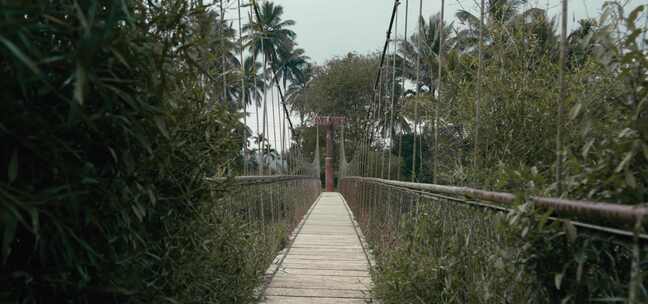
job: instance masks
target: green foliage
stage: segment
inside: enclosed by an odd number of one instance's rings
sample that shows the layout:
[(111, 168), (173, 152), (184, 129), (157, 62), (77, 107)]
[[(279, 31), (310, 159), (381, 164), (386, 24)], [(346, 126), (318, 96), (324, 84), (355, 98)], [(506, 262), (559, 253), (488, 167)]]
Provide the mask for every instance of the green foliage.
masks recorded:
[[(169, 263), (168, 280), (170, 291), (164, 291), (181, 303), (254, 303), (256, 299), (255, 291), (262, 283), (263, 275), (279, 250), (286, 246), (288, 233), (295, 227), (319, 194), (320, 188), (319, 179), (308, 179), (248, 185), (238, 185), (226, 184), (233, 189), (227, 196), (218, 195), (211, 200), (197, 206), (188, 221), (173, 221), (178, 228), (177, 233), (170, 237), (176, 245), (168, 259), (163, 262)], [(158, 295), (160, 291), (150, 290), (140, 301), (145, 302)], [(225, 185), (216, 183), (212, 188), (217, 191)]]
[[(505, 215), (467, 206), (457, 206), (454, 202), (438, 201), (411, 193), (396, 190), (376, 184), (361, 184), (367, 194), (369, 201), (350, 202), (357, 214), (368, 214), (360, 220), (376, 259), (374, 295), (384, 303), (522, 303), (534, 298), (542, 300), (543, 294), (532, 274), (523, 271), (522, 253), (527, 248), (520, 246), (519, 238), (506, 232), (507, 227), (501, 224), (505, 219)], [(373, 205), (370, 200), (377, 200)]]
[[(183, 0), (159, 2), (90, 0), (86, 1), (0, 1), (0, 62), (2, 97), (0, 108), (0, 206), (1, 231), (0, 302), (41, 303), (157, 303), (161, 302), (216, 303), (250, 302), (262, 272), (296, 218), (293, 203), (313, 201), (314, 187), (289, 201), (286, 188), (249, 188), (250, 195), (275, 192), (267, 202), (283, 199), (286, 212), (274, 216), (272, 222), (261, 217), (232, 216), (232, 207), (227, 204), (229, 182), (208, 183), (205, 177), (220, 176), (240, 170), (241, 118), (231, 101), (237, 85), (226, 88), (217, 76), (225, 73), (219, 59), (231, 55), (232, 43), (221, 43), (218, 33), (231, 38), (233, 32), (216, 21), (217, 16), (209, 9)], [(237, 67), (233, 59), (225, 67)], [(230, 94), (222, 100), (224, 89)]]
[[(647, 6), (641, 5), (626, 13), (622, 5), (612, 2), (606, 4), (598, 20), (584, 20), (568, 37), (568, 61), (565, 80), (568, 93), (564, 102), (569, 119), (559, 127), (556, 120), (558, 95), (558, 37), (555, 32), (555, 26), (544, 10), (536, 8), (520, 11), (518, 2), (501, 1), (500, 17), (489, 17), (485, 26), (481, 82), (477, 78), (478, 57), (476, 53), (479, 19), (464, 11), (457, 13), (464, 25), (448, 38), (440, 104), (428, 92), (405, 99), (404, 114), (410, 121), (414, 118), (413, 105), (417, 103), (425, 137), (434, 138), (434, 113), (439, 112), (438, 126), (439, 142), (425, 141), (426, 146), (438, 145), (438, 154), (429, 156), (425, 162), (436, 156), (440, 172), (428, 172), (428, 183), (435, 174), (441, 184), (469, 184), (488, 189), (518, 191), (519, 182), (507, 178), (526, 175), (531, 171), (537, 172), (533, 187), (526, 190), (536, 193), (635, 204), (646, 200), (647, 152), (646, 75), (645, 26), (639, 18)], [(556, 193), (555, 175), (556, 151), (556, 131), (560, 127), (565, 145), (560, 154), (563, 159), (565, 187), (562, 193)], [(403, 45), (401, 52), (410, 62), (415, 53), (416, 36)], [(437, 43), (434, 36), (427, 35), (425, 45)], [(479, 99), (480, 120), (476, 119), (476, 103)], [(408, 80), (414, 80), (415, 73), (406, 73)], [(420, 74), (430, 73), (422, 66)], [(479, 151), (475, 154), (475, 141)]]
[[(345, 139), (351, 142), (357, 143), (366, 136), (367, 110), (373, 99), (373, 91), (374, 77), (377, 67), (377, 57), (373, 55), (364, 56), (351, 53), (343, 57), (331, 59), (325, 65), (314, 67), (312, 79), (301, 94), (304, 101), (300, 106), (307, 117), (312, 118), (318, 115), (341, 115), (346, 117), (345, 132)], [(353, 149), (356, 144), (346, 147)]]
[[(603, 34), (616, 30), (615, 22), (623, 22), (628, 31), (623, 37), (618, 47), (609, 48), (605, 59), (609, 60), (608, 65), (595, 64), (598, 87), (591, 86), (586, 89), (596, 93), (597, 98), (579, 98), (570, 111), (571, 118), (578, 127), (578, 144), (571, 146), (567, 153), (568, 164), (571, 175), (569, 192), (578, 196), (601, 200), (629, 203), (638, 203), (647, 200), (646, 191), (648, 187), (648, 83), (648, 61), (645, 50), (640, 47), (647, 42), (646, 37), (647, 28), (636, 27), (637, 18), (648, 6), (644, 5), (636, 8), (624, 19), (607, 19), (607, 15), (603, 16), (601, 21)], [(620, 10), (620, 17), (624, 16), (622, 7), (610, 3), (606, 9)]]
[[(427, 158), (418, 163), (431, 170), (433, 158), (439, 162), (439, 171), (418, 176), (428, 183), (435, 175), (439, 183), (451, 185), (475, 185), (479, 188), (515, 192), (518, 198), (530, 195), (552, 195), (637, 205), (646, 200), (648, 165), (648, 118), (646, 35), (648, 31), (638, 19), (647, 8), (644, 4), (626, 14), (623, 6), (612, 2), (605, 5), (601, 19), (582, 21), (578, 29), (569, 35), (567, 68), (565, 72), (566, 99), (562, 101), (570, 118), (559, 127), (556, 120), (559, 84), (558, 40), (553, 22), (543, 10), (534, 8), (520, 13), (516, 8), (522, 1), (497, 1), (485, 25), (481, 81), (476, 78), (479, 59), (476, 53), (479, 20), (465, 11), (457, 15), (469, 28), (460, 28), (447, 40), (441, 97), (426, 92), (405, 98), (404, 115), (412, 121), (416, 104)], [(635, 239), (594, 231), (566, 220), (557, 221), (535, 211), (521, 199), (512, 210), (467, 205), (464, 198), (453, 198), (365, 181), (342, 180), (341, 189), (358, 217), (376, 258), (374, 295), (384, 303), (576, 303), (609, 302), (642, 303), (648, 301), (646, 290), (646, 245)], [(565, 188), (558, 194), (555, 182), (556, 154), (564, 159)], [(400, 50), (405, 58), (415, 58), (414, 37)], [(562, 129), (563, 148), (556, 153), (556, 130)], [(383, 165), (380, 158), (368, 156), (369, 168)], [(405, 148), (406, 168), (411, 166), (411, 150)], [(425, 46), (438, 44), (434, 35), (428, 35)], [(633, 233), (643, 233), (643, 227), (638, 222)], [(415, 72), (404, 76), (414, 82)], [(476, 119), (476, 99), (481, 119)], [(421, 75), (431, 72), (422, 67)]]
[[(582, 229), (569, 221), (555, 221), (549, 218), (549, 212), (540, 213), (521, 201), (512, 210), (498, 209), (466, 204), (461, 198), (452, 199), (402, 188), (396, 188), (369, 181), (348, 179), (342, 181), (341, 189), (362, 227), (376, 261), (373, 274), (375, 286), (372, 290), (375, 297), (383, 303), (576, 303), (613, 302), (644, 303), (647, 298), (644, 262), (648, 259), (644, 245), (629, 239), (623, 239)], [(633, 254), (638, 248), (642, 249), (634, 261)]]

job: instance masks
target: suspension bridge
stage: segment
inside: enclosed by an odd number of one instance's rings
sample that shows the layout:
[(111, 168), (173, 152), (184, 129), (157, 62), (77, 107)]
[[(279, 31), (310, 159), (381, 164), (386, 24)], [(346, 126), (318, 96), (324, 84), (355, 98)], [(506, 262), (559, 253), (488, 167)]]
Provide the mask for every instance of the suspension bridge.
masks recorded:
[[(541, 197), (522, 198), (510, 193), (486, 191), (471, 188), (407, 182), (367, 176), (353, 175), (363, 167), (354, 160), (346, 162), (344, 155), (344, 141), (340, 141), (339, 169), (333, 170), (333, 125), (328, 117), (318, 119), (328, 129), (326, 164), (326, 191), (320, 193), (319, 162), (309, 163), (311, 175), (289, 176), (253, 176), (236, 178), (237, 182), (247, 186), (265, 184), (270, 186), (283, 184), (284, 190), (290, 193), (309, 193), (300, 222), (294, 226), (289, 242), (277, 256), (266, 272), (266, 280), (259, 298), (262, 303), (366, 303), (372, 301), (371, 291), (373, 287), (370, 269), (374, 266), (372, 250), (381, 251), (399, 241), (398, 237), (399, 229), (405, 229), (401, 222), (409, 218), (416, 219), (437, 211), (447, 220), (446, 225), (462, 225), (472, 221), (480, 222), (474, 227), (483, 230), (473, 232), (485, 238), (497, 238), (493, 229), (483, 225), (498, 215), (509, 213), (524, 199), (535, 209), (551, 211), (549, 221), (557, 221), (588, 235), (596, 236), (614, 244), (638, 248), (648, 240), (648, 235), (638, 233), (634, 230), (648, 212), (647, 208), (604, 203)], [(364, 233), (370, 238), (379, 240), (369, 247)], [(271, 205), (276, 204), (271, 195), (265, 199)], [(631, 265), (627, 272), (634, 273), (636, 265)], [(293, 181), (290, 186), (284, 185), (288, 181)], [(334, 179), (333, 173), (341, 174)], [(339, 184), (332, 185), (336, 178)], [(608, 225), (593, 224), (603, 222)]]
[[(583, 266), (594, 272), (612, 266), (622, 279), (629, 303), (636, 303), (646, 295), (640, 290), (643, 282), (641, 262), (648, 236), (642, 232), (643, 222), (648, 209), (642, 205), (634, 206), (551, 197), (528, 196), (518, 193), (497, 192), (468, 187), (438, 184), (440, 120), (438, 106), (434, 106), (430, 126), (433, 130), (432, 183), (417, 183), (417, 169), (421, 175), (423, 158), (421, 128), (417, 102), (414, 109), (411, 175), (411, 182), (400, 177), (400, 168), (392, 166), (392, 150), (402, 150), (402, 134), (397, 134), (394, 119), (395, 107), (400, 97), (396, 89), (399, 84), (396, 75), (397, 68), (398, 12), (401, 1), (395, 0), (374, 86), (374, 97), (367, 114), (363, 141), (355, 143), (352, 160), (347, 162), (343, 127), (338, 137), (335, 129), (345, 124), (345, 118), (340, 116), (317, 116), (312, 121), (318, 126), (312, 163), (306, 162), (301, 151), (290, 149), (284, 169), (266, 167), (269, 176), (264, 176), (264, 160), (258, 160), (259, 168), (251, 169), (246, 167), (245, 172), (258, 172), (259, 176), (236, 177), (242, 188), (262, 183), (271, 189), (275, 184), (291, 193), (299, 194), (302, 207), (298, 217), (294, 215), (291, 236), (265, 273), (265, 282), (259, 293), (260, 303), (368, 303), (381, 292), (372, 279), (376, 272), (384, 272), (389, 266), (373, 260), (400, 245), (408, 248), (406, 254), (448, 258), (448, 268), (461, 268), (456, 265), (477, 260), (483, 264), (504, 265), (507, 260), (496, 259), (500, 247), (515, 247), (517, 243), (499, 227), (504, 220), (511, 226), (518, 225), (520, 216), (526, 216), (545, 225), (547, 221), (563, 228), (570, 242), (575, 242), (584, 236), (587, 242), (614, 247), (618, 256), (598, 257), (585, 266), (584, 258), (573, 266), (567, 262), (559, 266), (563, 272), (570, 267), (577, 267), (578, 281), (583, 274)], [(559, 85), (557, 116), (555, 181), (557, 193), (563, 193), (563, 124), (565, 92), (564, 78), (566, 46), (567, 1), (562, 1)], [(475, 107), (473, 166), (479, 169), (480, 141), (479, 143), (483, 33), (481, 27), (478, 31), (477, 96)], [(436, 80), (437, 103), (443, 103), (443, 69), (444, 1), (442, 1), (439, 20)], [(499, 291), (500, 302), (511, 302), (530, 296), (512, 285)], [(320, 127), (325, 130), (326, 146), (324, 160), (325, 192), (320, 192)], [(259, 124), (260, 107), (256, 108), (257, 134), (269, 134), (267, 106), (263, 105), (263, 123)], [(280, 124), (278, 137), (274, 131), (275, 146), (285, 151), (286, 126)], [(253, 199), (275, 206), (279, 201), (261, 190)], [(284, 110), (283, 123), (288, 122), (290, 132), (295, 135), (278, 82), (277, 87)], [(558, 271), (550, 273), (558, 291), (562, 286), (562, 274)], [(420, 95), (419, 76), (421, 60), (416, 58), (416, 95)], [(487, 248), (490, 260), (485, 260), (475, 250)], [(264, 148), (261, 142), (266, 139), (259, 139), (257, 151), (270, 150), (270, 143)], [(487, 281), (488, 274), (482, 273), (471, 279)], [(401, 261), (396, 267), (396, 272), (411, 265)], [(484, 24), (483, 0), (478, 22)], [(522, 238), (528, 237), (530, 228), (521, 229)], [(395, 46), (391, 59), (387, 53), (391, 44)], [(408, 286), (389, 286), (402, 292)], [(406, 8), (404, 37), (407, 37), (407, 12)], [(495, 275), (505, 266), (493, 266)], [(465, 298), (452, 298), (460, 302), (471, 302)], [(432, 277), (439, 268), (425, 274)], [(294, 184), (286, 187), (287, 180)]]
[[(582, 19), (568, 35), (568, 0), (547, 0), (546, 10), (527, 0), (440, 0), (439, 13), (423, 18), (423, 0), (385, 0), (386, 34), (375, 54), (338, 56), (321, 65), (310, 62), (280, 4), (258, 0), (0, 1), (0, 65), (4, 100), (0, 109), (0, 303), (336, 303), (648, 303), (648, 4), (627, 12), (625, 4), (638, 0), (606, 1), (599, 19)], [(319, 1), (337, 8), (354, 14), (345, 1)], [(457, 26), (446, 16), (447, 2), (456, 10)], [(369, 0), (362, 12), (372, 14), (380, 1)], [(554, 8), (560, 18), (548, 16)]]

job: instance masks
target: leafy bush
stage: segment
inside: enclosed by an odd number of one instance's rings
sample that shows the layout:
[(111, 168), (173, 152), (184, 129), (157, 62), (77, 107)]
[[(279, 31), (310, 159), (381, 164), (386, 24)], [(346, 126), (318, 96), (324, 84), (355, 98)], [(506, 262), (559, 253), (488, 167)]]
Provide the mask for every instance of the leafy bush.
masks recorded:
[(1, 235), (0, 301), (28, 303), (70, 302), (75, 303), (131, 302), (142, 303), (160, 302), (217, 303), (249, 302), (269, 257), (277, 250), (293, 219), (282, 215), (263, 229), (241, 217), (233, 217), (223, 200), (232, 182), (207, 183), (205, 178), (238, 170), (241, 133), (240, 114), (218, 100), (223, 88), (214, 76), (224, 73), (213, 62), (223, 51), (215, 41), (215, 15), (207, 7), (194, 5), (184, 0), (158, 2), (122, 0), (112, 1), (94, 0), (66, 1), (0, 1), (0, 62), (2, 97), (0, 108), (0, 200)]
[(364, 231), (376, 260), (373, 275), (375, 285), (372, 291), (376, 298), (384, 303), (574, 303), (615, 302), (644, 303), (648, 298), (646, 291), (645, 263), (648, 259), (645, 245), (630, 238), (578, 228), (569, 221), (551, 221), (548, 212), (540, 213), (520, 200), (518, 207), (510, 210), (466, 204), (446, 197), (354, 179), (344, 179), (341, 188)]

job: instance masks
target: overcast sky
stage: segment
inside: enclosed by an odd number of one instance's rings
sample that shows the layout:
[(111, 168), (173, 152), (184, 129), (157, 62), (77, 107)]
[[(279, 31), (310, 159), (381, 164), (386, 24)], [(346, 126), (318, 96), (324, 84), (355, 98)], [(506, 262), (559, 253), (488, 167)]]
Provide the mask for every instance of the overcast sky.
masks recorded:
[[(283, 6), (285, 11), (285, 18), (295, 20), (297, 24), (294, 29), (298, 36), (297, 41), (311, 59), (317, 63), (321, 63), (334, 56), (340, 56), (352, 51), (363, 53), (375, 51), (382, 48), (385, 38), (390, 15), (394, 0), (275, 0), (274, 2)], [(581, 18), (598, 16), (604, 0), (569, 0), (569, 24)], [(471, 11), (478, 15), (477, 0), (446, 0), (446, 20), (454, 20), (454, 15), (457, 10), (464, 9)], [(551, 16), (558, 15), (560, 0), (530, 0), (527, 7), (549, 8)], [(409, 0), (409, 31), (408, 35), (414, 31), (419, 4), (419, 0)], [(423, 15), (427, 17), (440, 11), (441, 4), (439, 0), (423, 0)], [(400, 0), (398, 36), (402, 38), (404, 34), (405, 8), (405, 0)], [(642, 3), (648, 3), (648, 0), (629, 0), (629, 6), (633, 8)]]
[[(315, 62), (321, 64), (332, 57), (345, 55), (350, 52), (367, 53), (381, 50), (386, 37), (386, 32), (394, 0), (274, 0), (275, 3), (284, 6), (284, 19), (293, 19), (297, 24), (292, 28), (297, 34), (297, 41), (300, 47), (304, 48), (308, 56)], [(571, 27), (580, 19), (590, 17), (598, 17), (605, 0), (569, 0), (569, 22)], [(454, 21), (454, 15), (458, 10), (463, 9), (471, 11), (478, 16), (478, 0), (446, 0), (446, 21)], [(525, 8), (536, 7), (548, 9), (551, 16), (558, 16), (560, 0), (530, 0)], [(415, 29), (416, 17), (418, 13), (419, 0), (409, 0), (408, 37)], [(423, 0), (423, 16), (428, 17), (439, 12), (441, 5), (440, 0)], [(401, 0), (401, 5), (399, 9), (398, 32), (398, 37), (402, 38), (404, 34), (405, 8), (406, 0)], [(256, 134), (256, 109), (250, 108), (247, 123)], [(648, 2), (648, 0), (627, 0), (629, 9)], [(274, 100), (276, 116), (278, 109), (277, 96), (268, 93), (268, 105)], [(230, 9), (227, 16), (230, 20), (237, 17), (236, 9)], [(279, 117), (273, 120), (269, 110), (269, 126), (272, 130), (275, 120), (279, 123)], [(269, 137), (274, 146), (275, 135), (271, 131)], [(230, 7), (237, 2), (230, 0)], [(296, 117), (291, 117), (293, 122), (297, 122)], [(247, 15), (245, 8), (242, 14)]]

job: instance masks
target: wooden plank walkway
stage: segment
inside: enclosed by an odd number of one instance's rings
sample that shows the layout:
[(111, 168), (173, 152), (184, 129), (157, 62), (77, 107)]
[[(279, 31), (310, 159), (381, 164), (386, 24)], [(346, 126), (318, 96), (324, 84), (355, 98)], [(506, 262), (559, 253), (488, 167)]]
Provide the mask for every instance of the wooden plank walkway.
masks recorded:
[(313, 206), (296, 232), (293, 242), (275, 261), (277, 267), (271, 267), (273, 275), (269, 284), (264, 293), (261, 303), (272, 304), (291, 304), (295, 303), (306, 304), (345, 304), (368, 303), (371, 284), (368, 259), (362, 245), (358, 227), (355, 226), (349, 209), (341, 194), (333, 192), (323, 192)]

